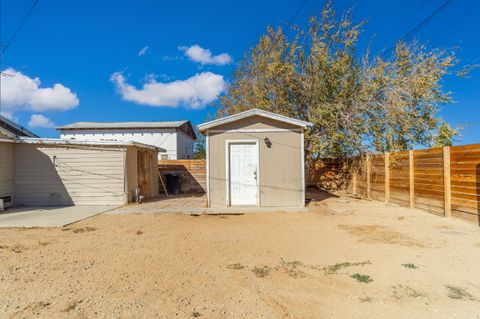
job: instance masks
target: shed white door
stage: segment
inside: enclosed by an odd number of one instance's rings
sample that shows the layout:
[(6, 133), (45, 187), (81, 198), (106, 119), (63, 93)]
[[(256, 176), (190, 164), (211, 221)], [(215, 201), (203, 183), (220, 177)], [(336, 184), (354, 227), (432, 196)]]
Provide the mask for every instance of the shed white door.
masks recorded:
[(258, 189), (257, 177), (258, 175), (258, 148), (256, 143), (229, 143), (229, 179), (230, 205), (257, 205)]

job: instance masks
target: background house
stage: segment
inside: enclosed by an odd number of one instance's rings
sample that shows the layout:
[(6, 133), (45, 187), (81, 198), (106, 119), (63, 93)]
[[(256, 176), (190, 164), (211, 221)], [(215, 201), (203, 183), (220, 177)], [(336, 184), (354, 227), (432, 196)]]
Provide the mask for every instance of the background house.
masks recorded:
[(194, 141), (196, 140), (196, 135), (190, 121), (175, 121), (171, 122), (78, 122), (57, 128), (62, 139), (73, 139), (95, 141), (132, 141), (155, 146), (166, 150), (166, 153), (159, 153), (159, 159), (189, 159), (193, 158)]

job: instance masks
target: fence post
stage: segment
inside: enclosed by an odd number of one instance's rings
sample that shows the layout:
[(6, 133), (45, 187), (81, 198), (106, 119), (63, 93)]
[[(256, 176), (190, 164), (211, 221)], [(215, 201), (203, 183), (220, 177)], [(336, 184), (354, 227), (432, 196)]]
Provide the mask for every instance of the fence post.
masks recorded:
[(443, 169), (444, 191), (444, 201), (445, 217), (451, 217), (451, 184), (450, 161), (450, 146), (445, 146), (447, 147), (443, 147)]
[(367, 199), (371, 200), (371, 161), (370, 154), (367, 154), (366, 163), (366, 172), (367, 186), (366, 193)]
[(357, 175), (355, 169), (353, 169), (352, 176), (352, 191), (353, 195), (357, 195)]
[(389, 202), (390, 194), (390, 176), (389, 172), (390, 158), (390, 153), (388, 152), (386, 152), (384, 158), (384, 166), (385, 174), (384, 172), (385, 182), (384, 180), (385, 188), (385, 203), (387, 203)]
[(410, 204), (410, 208), (414, 208), (414, 201), (415, 203), (414, 192), (414, 152), (413, 150), (409, 150), (409, 194)]

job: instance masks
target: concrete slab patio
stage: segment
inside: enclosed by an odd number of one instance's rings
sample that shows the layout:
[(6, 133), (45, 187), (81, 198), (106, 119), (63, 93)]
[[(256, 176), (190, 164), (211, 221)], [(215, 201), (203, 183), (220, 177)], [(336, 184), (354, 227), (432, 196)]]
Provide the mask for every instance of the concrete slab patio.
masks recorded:
[(206, 214), (241, 214), (248, 213), (271, 212), (307, 212), (307, 209), (302, 207), (267, 207), (245, 206), (210, 208), (206, 208), (206, 196), (203, 194), (182, 194), (184, 195), (170, 196), (166, 197), (163, 195), (154, 200), (139, 204), (130, 204), (110, 211), (106, 214), (151, 214), (172, 213), (197, 215)]
[(62, 227), (107, 211), (117, 207), (112, 206), (70, 206), (66, 207), (25, 207), (11, 208), (1, 213), (0, 214), (0, 228), (11, 227), (24, 227), (28, 228), (37, 227)]

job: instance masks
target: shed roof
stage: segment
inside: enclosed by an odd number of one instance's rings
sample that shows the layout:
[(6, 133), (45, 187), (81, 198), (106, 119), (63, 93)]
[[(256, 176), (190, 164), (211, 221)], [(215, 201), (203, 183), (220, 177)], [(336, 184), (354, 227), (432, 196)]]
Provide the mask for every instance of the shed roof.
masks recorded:
[(116, 146), (125, 147), (132, 146), (149, 149), (156, 150), (160, 152), (166, 152), (166, 150), (152, 145), (131, 141), (94, 141), (82, 140), (66, 139), (44, 138), (35, 138), (21, 137), (17, 137), (15, 141), (16, 143), (31, 144), (54, 145), (65, 146), (74, 145), (97, 146)]
[(180, 121), (154, 122), (88, 122), (79, 122), (73, 123), (56, 128), (60, 131), (73, 130), (81, 130), (104, 129), (137, 129), (158, 128), (162, 129), (171, 128), (179, 129), (196, 140), (196, 136), (190, 121), (186, 120)]
[(197, 128), (200, 133), (204, 133), (206, 130), (225, 124), (237, 121), (248, 117), (255, 116), (259, 116), (287, 123), (301, 127), (310, 127), (314, 125), (312, 123), (288, 117), (274, 113), (263, 110), (257, 109), (253, 109), (246, 111), (232, 115), (222, 118), (211, 121), (198, 125)]

